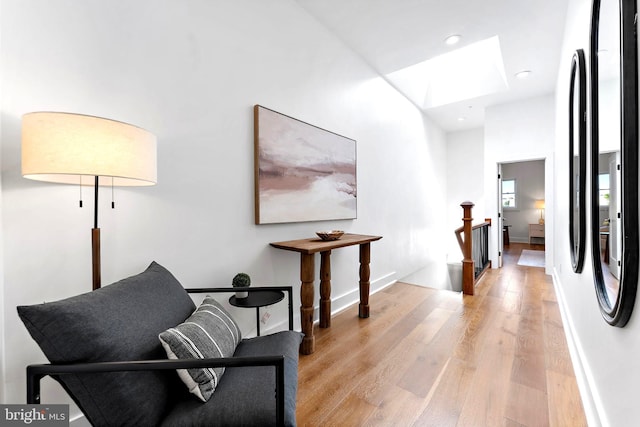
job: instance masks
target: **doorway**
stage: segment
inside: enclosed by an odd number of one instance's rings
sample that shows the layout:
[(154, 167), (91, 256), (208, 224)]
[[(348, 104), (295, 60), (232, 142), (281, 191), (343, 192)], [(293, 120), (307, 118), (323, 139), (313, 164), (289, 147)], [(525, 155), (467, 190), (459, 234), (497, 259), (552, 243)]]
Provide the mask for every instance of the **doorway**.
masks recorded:
[(545, 215), (545, 159), (504, 163), (499, 163), (498, 168), (498, 205), (500, 222), (499, 226), (502, 231), (499, 242), (500, 265), (517, 263), (521, 265), (544, 267), (546, 238)]

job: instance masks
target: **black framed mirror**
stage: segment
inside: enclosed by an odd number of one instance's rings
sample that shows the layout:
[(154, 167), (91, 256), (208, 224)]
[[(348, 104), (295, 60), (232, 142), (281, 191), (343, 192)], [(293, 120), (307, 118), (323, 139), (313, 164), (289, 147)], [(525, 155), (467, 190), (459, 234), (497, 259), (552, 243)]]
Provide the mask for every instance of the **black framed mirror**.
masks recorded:
[(586, 64), (585, 55), (583, 49), (578, 49), (573, 55), (571, 65), (569, 100), (569, 183), (570, 203), (569, 226), (572, 268), (577, 273), (581, 273), (583, 268), (585, 253), (586, 223), (586, 172), (587, 168), (586, 123)]
[(609, 324), (620, 327), (624, 326), (631, 316), (636, 296), (638, 273), (638, 126), (637, 44), (635, 27), (636, 11), (636, 0), (593, 0), (590, 41), (591, 105), (591, 217), (592, 253), (595, 288), (602, 316)]

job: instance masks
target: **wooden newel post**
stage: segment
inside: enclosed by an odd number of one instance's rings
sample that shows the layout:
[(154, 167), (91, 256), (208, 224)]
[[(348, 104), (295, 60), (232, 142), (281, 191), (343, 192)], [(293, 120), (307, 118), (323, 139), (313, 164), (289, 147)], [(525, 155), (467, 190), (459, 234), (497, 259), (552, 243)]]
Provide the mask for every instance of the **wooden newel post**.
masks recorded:
[(472, 223), (473, 219), (472, 214), (473, 202), (467, 201), (460, 205), (463, 209), (463, 233), (464, 239), (462, 269), (462, 282), (463, 293), (469, 295), (473, 295), (474, 293), (475, 270), (474, 266), (474, 262), (472, 258)]

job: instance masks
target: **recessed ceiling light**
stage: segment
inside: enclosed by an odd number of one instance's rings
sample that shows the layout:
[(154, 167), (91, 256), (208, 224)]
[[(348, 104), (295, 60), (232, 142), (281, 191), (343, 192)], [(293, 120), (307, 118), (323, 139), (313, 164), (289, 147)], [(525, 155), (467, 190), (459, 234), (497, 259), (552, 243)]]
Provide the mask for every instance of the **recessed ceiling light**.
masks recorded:
[(532, 72), (529, 70), (524, 70), (515, 74), (515, 77), (519, 79), (526, 79), (530, 76)]
[(445, 43), (448, 45), (454, 45), (458, 43), (461, 39), (461, 36), (459, 35), (450, 35), (445, 39)]
[(457, 120), (461, 122), (466, 120), (466, 118), (464, 117), (458, 117), (458, 118)]

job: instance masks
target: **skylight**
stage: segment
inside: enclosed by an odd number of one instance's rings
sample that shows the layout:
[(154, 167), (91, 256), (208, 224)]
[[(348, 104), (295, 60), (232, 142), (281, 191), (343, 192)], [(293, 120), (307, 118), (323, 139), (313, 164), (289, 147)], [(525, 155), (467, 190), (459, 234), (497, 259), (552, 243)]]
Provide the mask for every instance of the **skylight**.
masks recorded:
[(495, 36), (388, 74), (387, 78), (400, 90), (418, 105), (428, 109), (507, 90), (508, 86), (498, 36)]

